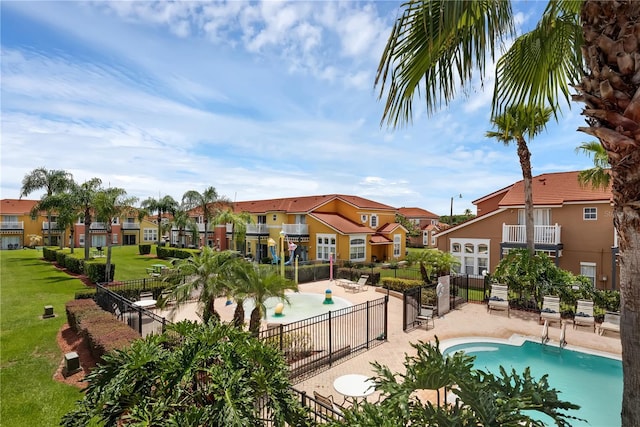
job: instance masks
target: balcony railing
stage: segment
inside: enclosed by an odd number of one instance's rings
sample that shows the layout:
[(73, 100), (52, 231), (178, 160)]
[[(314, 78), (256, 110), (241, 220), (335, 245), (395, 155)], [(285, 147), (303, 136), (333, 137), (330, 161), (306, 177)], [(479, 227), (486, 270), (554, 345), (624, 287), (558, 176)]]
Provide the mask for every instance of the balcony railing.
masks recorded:
[(60, 231), (57, 222), (50, 222), (44, 221), (42, 224), (42, 230), (46, 231), (50, 229), (53, 231)]
[(286, 235), (307, 235), (309, 234), (308, 229), (308, 225), (306, 224), (283, 224), (282, 229)]
[(125, 222), (121, 224), (123, 230), (138, 230), (140, 229), (140, 225), (139, 223), (131, 222)]
[[(246, 233), (250, 235), (257, 235), (255, 234), (268, 235), (269, 233), (269, 229), (267, 224), (246, 224)], [(226, 224), (226, 233), (230, 234), (233, 230), (232, 224)]]
[[(534, 226), (534, 243), (542, 245), (556, 245), (561, 243), (561, 226), (557, 224), (553, 225), (544, 226), (538, 225)], [(526, 244), (526, 230), (524, 225), (509, 225), (503, 224), (502, 239), (502, 243), (519, 243)]]
[(106, 223), (102, 222), (92, 222), (90, 226), (90, 230), (107, 230)]
[(4, 221), (0, 222), (0, 229), (5, 230), (20, 230), (24, 229), (24, 225), (23, 227), (24, 222), (22, 221), (15, 221), (13, 222)]

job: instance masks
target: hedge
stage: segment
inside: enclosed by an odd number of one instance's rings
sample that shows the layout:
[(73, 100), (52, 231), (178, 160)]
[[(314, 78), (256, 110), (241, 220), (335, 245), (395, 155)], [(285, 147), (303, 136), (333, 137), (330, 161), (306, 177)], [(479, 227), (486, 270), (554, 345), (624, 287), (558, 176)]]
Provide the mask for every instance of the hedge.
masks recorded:
[(157, 257), (163, 259), (174, 258), (183, 259), (187, 259), (191, 257), (200, 253), (200, 250), (196, 249), (186, 249), (180, 248), (164, 247), (158, 246), (156, 251), (157, 253)]
[[(106, 264), (103, 262), (85, 262), (84, 265), (85, 274), (89, 279), (92, 283), (103, 283), (107, 282), (106, 275)], [(115, 271), (115, 264), (111, 262), (110, 269), (110, 273), (109, 277), (113, 278)]]
[(94, 300), (86, 299), (74, 300), (67, 302), (66, 307), (67, 319), (70, 326), (75, 332), (85, 337), (89, 345), (90, 350), (93, 356), (99, 359), (106, 353), (116, 349), (120, 349), (130, 345), (133, 341), (140, 338), (138, 334), (128, 326), (118, 320), (111, 314), (103, 310), (96, 304)]
[(139, 254), (142, 255), (147, 255), (151, 253), (151, 245), (149, 244), (140, 244), (139, 247)]
[(382, 287), (387, 288), (391, 290), (402, 292), (417, 287), (423, 286), (424, 284), (423, 280), (408, 279), (388, 277), (383, 277), (381, 280)]

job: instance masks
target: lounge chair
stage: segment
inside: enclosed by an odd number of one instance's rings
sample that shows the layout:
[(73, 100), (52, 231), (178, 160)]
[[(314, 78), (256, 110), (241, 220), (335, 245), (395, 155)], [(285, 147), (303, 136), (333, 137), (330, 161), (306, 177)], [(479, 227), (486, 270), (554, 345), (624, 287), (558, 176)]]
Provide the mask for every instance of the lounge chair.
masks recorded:
[(616, 312), (606, 312), (604, 317), (604, 321), (600, 324), (599, 331), (599, 335), (603, 335), (607, 331), (620, 332), (620, 313)]
[(560, 298), (555, 296), (544, 296), (542, 309), (540, 313), (540, 321), (548, 320), (549, 323), (554, 322), (561, 322), (560, 303)]
[(490, 314), (492, 309), (506, 310), (509, 318), (510, 316), (508, 296), (508, 286), (501, 284), (491, 284), (491, 294), (487, 306), (487, 310)]
[(578, 326), (588, 326), (593, 327), (595, 333), (595, 319), (593, 313), (593, 309), (594, 305), (593, 301), (589, 300), (578, 300), (575, 314), (573, 323), (574, 329)]
[(419, 325), (425, 324), (427, 329), (429, 329), (429, 322), (431, 322), (433, 328), (435, 325), (434, 320), (435, 306), (421, 306), (420, 312), (416, 318), (415, 322)]
[(362, 275), (357, 282), (350, 281), (344, 280), (342, 285), (346, 291), (358, 292), (367, 290), (367, 283), (369, 276), (367, 275)]
[(337, 418), (336, 416), (343, 416), (342, 407), (334, 402), (332, 395), (325, 396), (315, 391), (314, 392), (314, 397), (317, 403), (318, 408), (315, 410), (329, 418)]

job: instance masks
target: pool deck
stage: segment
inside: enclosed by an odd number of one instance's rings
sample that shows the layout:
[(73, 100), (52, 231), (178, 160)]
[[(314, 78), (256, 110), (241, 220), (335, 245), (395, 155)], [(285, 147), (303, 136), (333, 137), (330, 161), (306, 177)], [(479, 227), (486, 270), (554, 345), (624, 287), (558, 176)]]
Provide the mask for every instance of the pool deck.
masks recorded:
[[(312, 395), (314, 390), (325, 395), (332, 395), (339, 404), (343, 398), (333, 389), (333, 382), (337, 377), (347, 374), (363, 374), (369, 376), (374, 374), (370, 363), (375, 361), (390, 368), (394, 372), (402, 372), (406, 353), (413, 356), (415, 352), (409, 343), (432, 341), (437, 337), (441, 343), (446, 340), (464, 337), (484, 337), (502, 339), (511, 339), (514, 335), (528, 337), (539, 342), (542, 331), (537, 314), (511, 310), (509, 319), (505, 311), (495, 311), (489, 315), (485, 304), (471, 303), (464, 304), (441, 317), (435, 317), (435, 327), (428, 330), (420, 328), (406, 332), (402, 331), (402, 299), (391, 297), (389, 303), (388, 342), (338, 364), (328, 370), (294, 385), (299, 390), (303, 390)], [(598, 352), (608, 353), (620, 357), (621, 352), (620, 334), (610, 333), (602, 337), (588, 327), (573, 329), (573, 325), (569, 322), (566, 327), (567, 348), (578, 347)], [(299, 292), (324, 293), (326, 289), (331, 289), (333, 295), (342, 297), (356, 304), (383, 297), (384, 293), (376, 292), (374, 287), (369, 286), (366, 291), (352, 293), (326, 280), (299, 285)], [(180, 309), (173, 320), (189, 319), (197, 321), (196, 304), (189, 304)], [(224, 321), (232, 319), (235, 304), (225, 306), (225, 299), (220, 299), (215, 307)], [(558, 346), (561, 330), (555, 322), (549, 329), (549, 345)], [(368, 399), (375, 402), (375, 394)]]

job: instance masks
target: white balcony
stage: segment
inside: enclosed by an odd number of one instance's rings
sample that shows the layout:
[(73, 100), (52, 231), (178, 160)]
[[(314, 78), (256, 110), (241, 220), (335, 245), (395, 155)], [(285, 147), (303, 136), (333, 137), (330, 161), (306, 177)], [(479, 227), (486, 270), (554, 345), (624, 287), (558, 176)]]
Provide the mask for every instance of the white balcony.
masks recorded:
[(282, 229), (286, 235), (308, 235), (308, 225), (306, 224), (284, 224), (282, 225)]
[(11, 222), (7, 221), (4, 221), (0, 222), (0, 229), (3, 230), (20, 230), (24, 229), (23, 223), (25, 222), (21, 221), (13, 221)]
[(138, 230), (140, 229), (140, 225), (139, 223), (131, 222), (123, 222), (121, 225), (123, 230)]
[[(257, 234), (264, 235), (269, 235), (269, 229), (267, 224), (246, 224), (246, 234), (257, 235)], [(233, 226), (229, 222), (226, 226), (226, 233), (231, 234), (233, 231)]]
[(107, 229), (106, 224), (105, 222), (92, 222), (90, 226), (90, 230), (105, 230)]
[[(557, 224), (553, 225), (544, 226), (538, 225), (534, 226), (534, 243), (538, 245), (557, 245), (561, 243), (561, 226)], [(526, 231), (524, 225), (509, 225), (503, 224), (502, 239), (502, 243), (517, 243), (526, 244)]]

